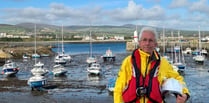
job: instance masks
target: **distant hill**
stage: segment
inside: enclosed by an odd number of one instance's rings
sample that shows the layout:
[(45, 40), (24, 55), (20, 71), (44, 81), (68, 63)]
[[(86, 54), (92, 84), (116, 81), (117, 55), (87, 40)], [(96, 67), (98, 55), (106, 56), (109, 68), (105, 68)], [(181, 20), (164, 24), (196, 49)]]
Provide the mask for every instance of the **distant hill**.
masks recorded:
[[(92, 26), (92, 34), (95, 35), (117, 35), (132, 36), (136, 28), (136, 25), (132, 24), (123, 24), (125, 25), (118, 26), (110, 25)], [(5, 32), (10, 34), (19, 35), (23, 35), (29, 32), (34, 32), (34, 23), (22, 23), (14, 25), (6, 24), (0, 24), (0, 32)], [(88, 34), (89, 32), (89, 26), (83, 25), (71, 25), (69, 26), (65, 26), (63, 27), (65, 36), (66, 35), (81, 35)], [(61, 26), (52, 25), (46, 24), (36, 24), (37, 29), (37, 33), (42, 34), (56, 34), (61, 33)], [(189, 31), (181, 30), (181, 35), (188, 36), (192, 36), (195, 34), (198, 34), (198, 31)], [(177, 32), (177, 30), (169, 29), (167, 27), (165, 36), (170, 36), (171, 31), (172, 31), (176, 32), (174, 34), (178, 33)], [(138, 25), (137, 28), (139, 32), (141, 28), (145, 26), (146, 25)], [(204, 32), (200, 34), (204, 35), (208, 35), (209, 33), (208, 31), (201, 31)], [(158, 33), (161, 34), (162, 34), (162, 28), (157, 28)], [(194, 35), (196, 36), (198, 35)]]

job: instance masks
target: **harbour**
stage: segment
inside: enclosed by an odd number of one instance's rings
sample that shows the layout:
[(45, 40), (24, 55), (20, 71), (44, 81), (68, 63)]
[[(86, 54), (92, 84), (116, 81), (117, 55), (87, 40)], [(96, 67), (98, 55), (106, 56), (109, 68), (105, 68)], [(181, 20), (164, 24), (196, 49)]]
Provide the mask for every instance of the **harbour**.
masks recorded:
[[(19, 103), (20, 100), (24, 103), (50, 102), (53, 103), (82, 102), (89, 103), (113, 103), (113, 95), (109, 93), (106, 87), (107, 83), (110, 78), (116, 78), (121, 64), (123, 59), (127, 56), (131, 54), (131, 51), (126, 51), (126, 43), (98, 43), (93, 45), (93, 54), (97, 57), (98, 61), (101, 65), (102, 69), (102, 73), (98, 76), (92, 75), (88, 75), (86, 68), (88, 65), (85, 61), (89, 54), (89, 44), (65, 44), (65, 52), (71, 54), (73, 61), (65, 66), (69, 72), (65, 76), (59, 77), (52, 76), (51, 71), (46, 77), (48, 82), (45, 90), (41, 91), (31, 91), (31, 88), (27, 85), (27, 81), (31, 76), (30, 70), (32, 69), (34, 62), (33, 58), (27, 60), (19, 59), (13, 59), (19, 66), (20, 70), (15, 77), (5, 77), (4, 75), (0, 75), (0, 94), (1, 92), (0, 101), (2, 103)], [(208, 57), (203, 65), (197, 63), (191, 58), (194, 57), (190, 54), (185, 55), (185, 59), (187, 66), (184, 77), (191, 94), (191, 98), (189, 99), (188, 103), (192, 103), (196, 102), (201, 103), (207, 103), (209, 97), (208, 92), (209, 85), (208, 87), (209, 80), (208, 82), (209, 74), (209, 64)], [(102, 58), (100, 58), (109, 47), (116, 56), (116, 60), (113, 62), (103, 62)], [(48, 68), (50, 72), (54, 63), (54, 56), (49, 57), (44, 57), (37, 59), (45, 64), (46, 68)], [(58, 51), (54, 47), (53, 51)]]

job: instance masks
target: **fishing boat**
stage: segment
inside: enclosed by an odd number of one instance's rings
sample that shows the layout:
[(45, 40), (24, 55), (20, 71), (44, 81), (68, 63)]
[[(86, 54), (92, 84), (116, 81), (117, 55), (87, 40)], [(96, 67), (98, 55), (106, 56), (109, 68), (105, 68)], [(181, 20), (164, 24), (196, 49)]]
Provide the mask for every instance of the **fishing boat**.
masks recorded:
[(99, 63), (91, 63), (89, 67), (88, 66), (87, 71), (90, 75), (91, 74), (99, 75), (101, 72), (101, 67)]
[(18, 74), (19, 69), (15, 62), (10, 61), (12, 60), (7, 60), (5, 64), (3, 66), (2, 70), (2, 74), (4, 74), (8, 76), (12, 76), (16, 74), (17, 72)]
[(46, 85), (47, 81), (45, 77), (44, 76), (36, 75), (31, 77), (30, 77), (27, 82), (27, 83), (32, 89), (32, 90), (41, 88), (42, 87)]
[(115, 54), (114, 56), (112, 52), (109, 48), (103, 56), (100, 57), (103, 58), (104, 63), (106, 61), (115, 61), (116, 57)]
[(52, 72), (54, 76), (61, 76), (66, 74), (67, 73), (67, 69), (65, 69), (63, 65), (59, 64), (58, 64), (54, 66)]

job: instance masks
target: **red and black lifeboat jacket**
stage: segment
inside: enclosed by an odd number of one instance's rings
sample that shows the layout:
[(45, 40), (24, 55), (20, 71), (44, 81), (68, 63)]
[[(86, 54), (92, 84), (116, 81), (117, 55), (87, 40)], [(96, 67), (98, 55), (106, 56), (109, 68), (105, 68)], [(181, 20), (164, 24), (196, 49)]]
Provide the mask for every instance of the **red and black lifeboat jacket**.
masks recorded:
[[(158, 78), (157, 76), (159, 68), (160, 61), (160, 57), (159, 54), (155, 51), (154, 51), (153, 55), (154, 57), (156, 53), (159, 58), (153, 61), (152, 59), (151, 64), (151, 68), (147, 75), (146, 73), (144, 78), (143, 75), (141, 73), (141, 66), (140, 53), (138, 49), (136, 49), (132, 54), (132, 77), (125, 89), (123, 91), (123, 95), (122, 93), (123, 100), (125, 103), (129, 103), (134, 102), (139, 103), (139, 98), (146, 97), (148, 98), (148, 103), (161, 103), (162, 101), (162, 99), (159, 84)], [(141, 88), (145, 89), (146, 93), (145, 91), (143, 95), (141, 95), (140, 92), (137, 92), (139, 88)]]

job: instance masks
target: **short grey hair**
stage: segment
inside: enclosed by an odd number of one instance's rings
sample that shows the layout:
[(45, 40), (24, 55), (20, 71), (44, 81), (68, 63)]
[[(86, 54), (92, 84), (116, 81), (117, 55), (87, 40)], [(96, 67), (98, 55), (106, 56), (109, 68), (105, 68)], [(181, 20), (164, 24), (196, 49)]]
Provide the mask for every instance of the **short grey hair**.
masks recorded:
[(158, 39), (158, 34), (155, 28), (149, 27), (143, 27), (141, 30), (141, 31), (138, 37), (140, 41), (141, 39), (142, 34), (144, 31), (148, 31), (153, 33), (155, 37), (156, 43)]

